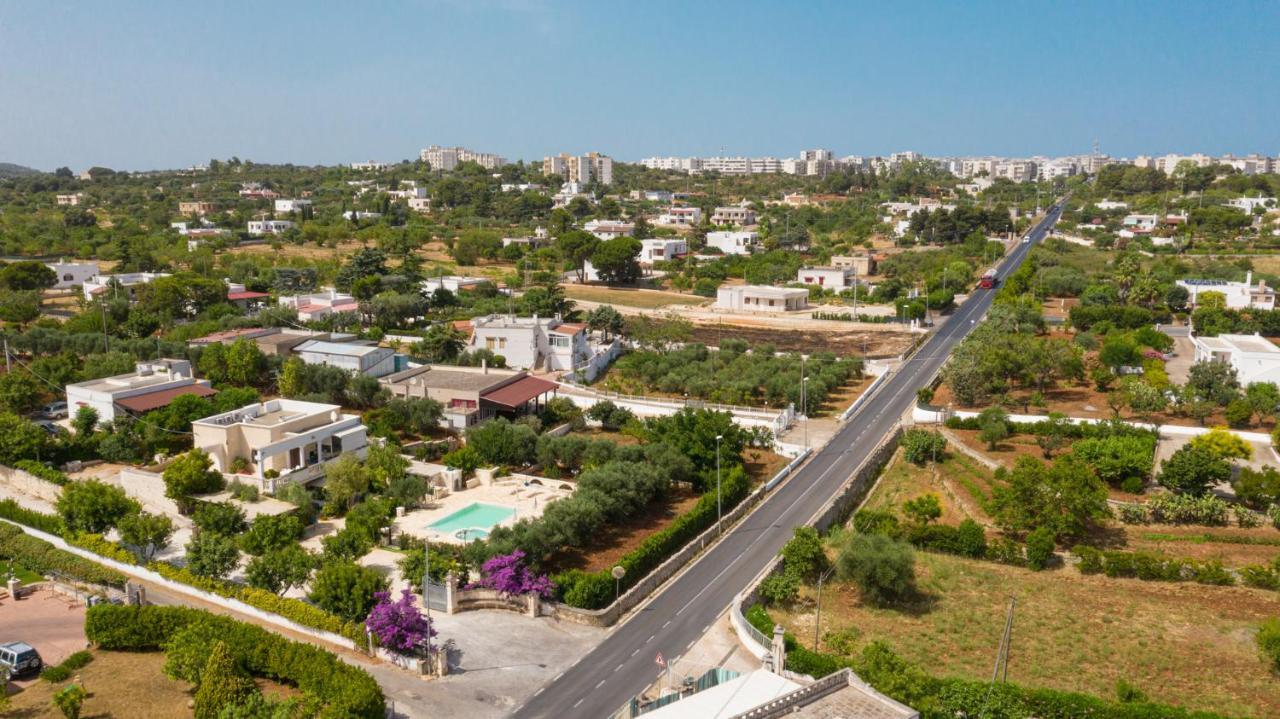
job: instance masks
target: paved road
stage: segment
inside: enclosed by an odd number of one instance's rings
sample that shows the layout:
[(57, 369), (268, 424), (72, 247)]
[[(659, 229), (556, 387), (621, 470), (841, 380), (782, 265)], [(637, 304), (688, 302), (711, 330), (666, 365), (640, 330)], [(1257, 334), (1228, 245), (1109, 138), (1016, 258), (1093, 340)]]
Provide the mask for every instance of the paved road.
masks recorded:
[[(976, 290), (909, 361), (896, 371), (813, 459), (676, 579), (576, 664), (545, 687), (513, 715), (519, 718), (606, 717), (657, 679), (662, 670), (654, 661), (659, 652), (669, 661), (684, 653), (706, 630), (731, 601), (769, 563), (792, 534), (792, 528), (804, 524), (835, 494), (879, 441), (886, 436), (915, 399), (916, 390), (929, 380), (958, 342), (967, 335), (990, 306), (994, 292)], [(1031, 233), (1031, 243), (1020, 243), (998, 267), (1002, 279), (1017, 267), (1060, 214), (1056, 208)]]

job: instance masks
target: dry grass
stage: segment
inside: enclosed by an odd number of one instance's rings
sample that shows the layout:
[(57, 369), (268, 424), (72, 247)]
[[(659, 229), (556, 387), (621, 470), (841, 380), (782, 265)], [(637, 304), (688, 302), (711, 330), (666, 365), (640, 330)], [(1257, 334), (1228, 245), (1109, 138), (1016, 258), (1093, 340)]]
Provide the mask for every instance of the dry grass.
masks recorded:
[(677, 305), (685, 305), (700, 306), (710, 304), (713, 300), (696, 295), (650, 290), (614, 288), (574, 284), (565, 284), (563, 287), (568, 298), (578, 300), (646, 309), (652, 309)]
[[(923, 598), (905, 609), (878, 609), (862, 604), (854, 587), (837, 583), (824, 593), (823, 629), (855, 631), (860, 643), (882, 639), (907, 659), (925, 666), (936, 675), (988, 680), (1011, 596), (1017, 599), (1008, 679), (1021, 684), (1113, 697), (1117, 680), (1124, 679), (1159, 701), (1232, 715), (1274, 717), (1280, 709), (1280, 687), (1258, 654), (1252, 635), (1259, 622), (1280, 612), (1280, 595), (1262, 590), (1116, 579), (1082, 575), (1072, 568), (1038, 572), (943, 555), (917, 553), (917, 576)], [(813, 636), (812, 588), (807, 588), (799, 603), (776, 616), (807, 645)]]

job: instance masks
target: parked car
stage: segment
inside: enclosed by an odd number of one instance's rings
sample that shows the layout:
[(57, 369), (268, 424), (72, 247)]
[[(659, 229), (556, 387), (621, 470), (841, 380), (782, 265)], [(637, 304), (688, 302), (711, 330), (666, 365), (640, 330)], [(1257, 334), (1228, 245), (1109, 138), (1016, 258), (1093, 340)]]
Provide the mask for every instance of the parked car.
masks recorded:
[(43, 429), (51, 435), (57, 435), (62, 428), (54, 422), (46, 419), (36, 420), (33, 423)]
[(35, 648), (25, 642), (15, 641), (0, 645), (0, 666), (7, 669), (11, 677), (18, 677), (26, 675), (39, 673), (43, 667), (43, 661)]
[(57, 401), (46, 405), (43, 409), (44, 416), (49, 419), (60, 419), (68, 417), (68, 404), (64, 401)]

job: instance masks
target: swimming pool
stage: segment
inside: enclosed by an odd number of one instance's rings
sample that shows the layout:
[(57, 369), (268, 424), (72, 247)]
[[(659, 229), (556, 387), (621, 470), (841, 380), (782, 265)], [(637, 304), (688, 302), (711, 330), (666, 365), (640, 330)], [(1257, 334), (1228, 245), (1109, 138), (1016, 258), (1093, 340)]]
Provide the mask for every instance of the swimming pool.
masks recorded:
[(428, 525), (430, 529), (453, 535), (461, 539), (464, 531), (466, 539), (478, 539), (487, 537), (489, 529), (513, 516), (516, 511), (512, 508), (496, 505), (475, 502), (447, 516)]

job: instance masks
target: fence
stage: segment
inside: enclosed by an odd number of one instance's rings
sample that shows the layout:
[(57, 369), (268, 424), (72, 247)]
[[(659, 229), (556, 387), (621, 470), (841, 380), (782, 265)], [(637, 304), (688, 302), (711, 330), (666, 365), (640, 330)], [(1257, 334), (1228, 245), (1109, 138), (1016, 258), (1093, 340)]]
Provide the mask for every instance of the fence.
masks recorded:
[(847, 421), (882, 385), (885, 380), (892, 373), (892, 369), (877, 376), (861, 395), (859, 395), (851, 405), (840, 416), (841, 421)]

